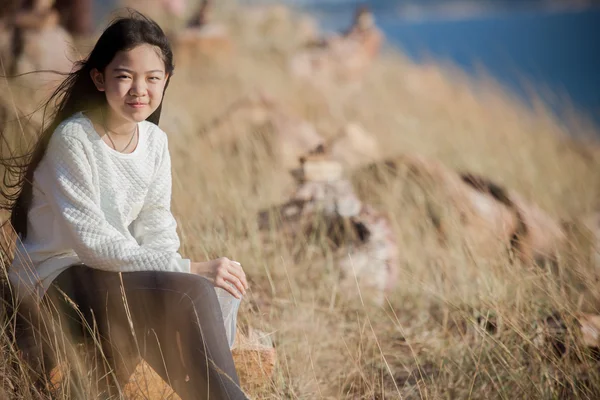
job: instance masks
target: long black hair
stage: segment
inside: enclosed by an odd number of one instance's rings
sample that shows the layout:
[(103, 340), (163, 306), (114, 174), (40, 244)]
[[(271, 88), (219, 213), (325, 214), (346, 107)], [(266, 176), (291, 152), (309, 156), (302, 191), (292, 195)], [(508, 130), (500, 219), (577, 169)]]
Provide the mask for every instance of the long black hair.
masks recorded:
[[(44, 107), (44, 117), (48, 106), (54, 104), (51, 122), (47, 127), (42, 126), (42, 133), (32, 151), (25, 157), (19, 158), (26, 161), (22, 166), (21, 173), (14, 187), (21, 187), (14, 196), (14, 201), (12, 205), (10, 221), (15, 232), (24, 240), (27, 234), (27, 216), (32, 200), (32, 183), (35, 170), (43, 158), (52, 134), (61, 122), (79, 111), (84, 111), (107, 106), (105, 94), (97, 90), (91, 78), (90, 73), (93, 69), (103, 72), (119, 51), (126, 51), (143, 44), (153, 45), (160, 51), (160, 55), (165, 64), (165, 70), (168, 75), (165, 92), (174, 69), (172, 50), (168, 38), (157, 23), (137, 12), (131, 12), (129, 16), (117, 18), (111, 22), (99, 38), (89, 56), (85, 59), (76, 63), (74, 69), (52, 94)], [(158, 125), (162, 108), (162, 101), (158, 108), (146, 119)]]

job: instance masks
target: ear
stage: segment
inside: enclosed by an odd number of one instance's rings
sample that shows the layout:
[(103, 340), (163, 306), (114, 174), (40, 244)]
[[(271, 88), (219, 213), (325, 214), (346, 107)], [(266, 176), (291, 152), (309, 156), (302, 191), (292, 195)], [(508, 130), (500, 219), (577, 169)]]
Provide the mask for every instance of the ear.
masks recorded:
[(90, 71), (90, 76), (98, 91), (105, 91), (105, 82), (103, 73), (102, 73), (95, 68)]

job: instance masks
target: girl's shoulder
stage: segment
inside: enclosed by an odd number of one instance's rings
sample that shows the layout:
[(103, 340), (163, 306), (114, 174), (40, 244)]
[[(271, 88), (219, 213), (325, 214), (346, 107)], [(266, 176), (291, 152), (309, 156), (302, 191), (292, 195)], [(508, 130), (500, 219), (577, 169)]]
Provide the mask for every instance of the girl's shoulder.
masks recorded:
[(52, 136), (53, 140), (59, 140), (68, 138), (79, 139), (79, 140), (86, 139), (89, 135), (91, 130), (93, 130), (93, 124), (83, 113), (79, 112), (74, 114), (60, 123), (55, 130)]
[(149, 121), (145, 120), (145, 121), (140, 122), (140, 133), (143, 132), (144, 138), (149, 148), (154, 148), (160, 151), (166, 146), (168, 147), (168, 138), (166, 133), (157, 125)]
[(93, 124), (80, 112), (79, 112), (64, 120), (55, 128), (49, 140), (47, 151), (52, 152), (59, 148), (62, 151), (75, 148), (85, 147), (85, 143), (90, 142), (90, 134), (93, 129)]
[(140, 122), (140, 126), (141, 130), (145, 132), (148, 138), (148, 139), (162, 142), (167, 141), (167, 136), (165, 132), (157, 125), (149, 121), (145, 120)]

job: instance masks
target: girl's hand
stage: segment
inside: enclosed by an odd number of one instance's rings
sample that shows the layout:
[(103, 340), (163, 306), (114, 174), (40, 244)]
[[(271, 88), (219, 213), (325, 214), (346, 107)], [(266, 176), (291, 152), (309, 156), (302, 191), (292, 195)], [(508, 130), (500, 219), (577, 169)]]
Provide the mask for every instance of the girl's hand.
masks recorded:
[(246, 276), (240, 263), (235, 261), (230, 260), (225, 257), (205, 262), (191, 262), (191, 272), (202, 276), (208, 279), (214, 286), (219, 287), (227, 291), (240, 300), (241, 294), (245, 294), (248, 287)]

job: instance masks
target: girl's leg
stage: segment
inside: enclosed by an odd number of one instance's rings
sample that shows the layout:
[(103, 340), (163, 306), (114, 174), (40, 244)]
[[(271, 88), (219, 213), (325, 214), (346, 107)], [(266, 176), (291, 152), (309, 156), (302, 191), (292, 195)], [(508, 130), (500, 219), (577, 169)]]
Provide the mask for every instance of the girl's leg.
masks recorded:
[(95, 323), (101, 338), (105, 357), (118, 378), (128, 377), (135, 365), (136, 355), (141, 355), (164, 380), (169, 383), (182, 399), (247, 399), (239, 387), (239, 382), (227, 340), (221, 310), (212, 284), (200, 276), (182, 273), (145, 271), (119, 274), (101, 271), (83, 266), (73, 266), (56, 279), (55, 285), (67, 292), (83, 313), (87, 322), (91, 326)]
[[(41, 303), (32, 298), (22, 299), (13, 298), (12, 292), (8, 304), (11, 309), (8, 315), (12, 317), (11, 324), (14, 328), (14, 339), (16, 347), (20, 354), (20, 358), (24, 363), (28, 377), (35, 389), (52, 398), (50, 374), (54, 367), (58, 366), (60, 360), (77, 360), (77, 353), (74, 344), (81, 343), (80, 337), (74, 337), (73, 333), (81, 332), (81, 329), (73, 331), (71, 327), (80, 326), (79, 317), (73, 324), (74, 320), (63, 303), (55, 290), (50, 290)], [(63, 387), (63, 391), (67, 391), (76, 398), (85, 398), (86, 394), (80, 391), (84, 389), (85, 382), (78, 382), (79, 376), (74, 376), (69, 381), (68, 388)], [(67, 313), (60, 312), (58, 307), (66, 309)]]

